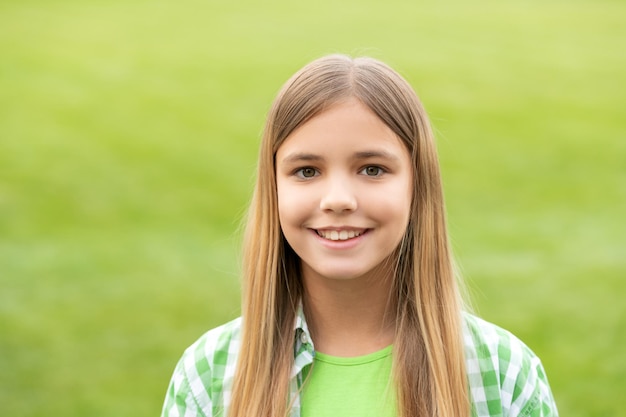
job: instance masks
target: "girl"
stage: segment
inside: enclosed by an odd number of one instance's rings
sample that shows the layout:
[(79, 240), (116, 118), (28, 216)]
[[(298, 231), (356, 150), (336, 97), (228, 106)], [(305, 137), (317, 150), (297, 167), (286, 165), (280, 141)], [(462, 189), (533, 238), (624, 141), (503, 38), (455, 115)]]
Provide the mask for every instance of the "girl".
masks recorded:
[(557, 416), (557, 411), (541, 362), (524, 344), (509, 333), (464, 312), (448, 243), (440, 174), (433, 136), (425, 111), (409, 84), (388, 66), (374, 59), (333, 55), (316, 60), (299, 71), (283, 86), (269, 113), (261, 145), (257, 180), (244, 239), (244, 288), (242, 317), (205, 334), (185, 352), (173, 373), (162, 416), (291, 417), (357, 416), (444, 417), (493, 416)]

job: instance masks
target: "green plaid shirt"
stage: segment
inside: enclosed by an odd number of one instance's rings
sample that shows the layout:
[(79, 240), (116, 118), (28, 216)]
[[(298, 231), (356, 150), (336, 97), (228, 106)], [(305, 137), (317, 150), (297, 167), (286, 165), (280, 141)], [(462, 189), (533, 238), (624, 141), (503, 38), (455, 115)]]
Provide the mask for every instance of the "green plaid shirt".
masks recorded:
[[(480, 417), (512, 416), (557, 417), (558, 413), (542, 364), (535, 354), (511, 333), (471, 315), (465, 314), (464, 338), (466, 350), (466, 362), (473, 416)], [(161, 417), (222, 417), (227, 415), (231, 397), (231, 391), (241, 339), (241, 317), (206, 333), (185, 351), (175, 370), (168, 389)], [(295, 322), (294, 361), (290, 391), (294, 399), (291, 417), (300, 417), (300, 400), (298, 392), (303, 380), (304, 369), (313, 363), (314, 349), (303, 313), (300, 311)]]

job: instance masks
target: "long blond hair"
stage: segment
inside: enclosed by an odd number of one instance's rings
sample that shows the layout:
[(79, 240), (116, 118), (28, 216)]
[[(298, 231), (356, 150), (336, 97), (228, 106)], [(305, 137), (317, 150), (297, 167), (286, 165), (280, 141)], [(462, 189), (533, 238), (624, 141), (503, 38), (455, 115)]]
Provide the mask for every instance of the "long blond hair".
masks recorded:
[(269, 112), (260, 149), (257, 178), (244, 238), (243, 267), (243, 333), (232, 394), (229, 417), (285, 417), (289, 411), (290, 374), (293, 366), (294, 321), (302, 295), (299, 260), (282, 235), (278, 214), (274, 156), (285, 139), (298, 127), (333, 104), (350, 97), (356, 98), (369, 107), (405, 144), (412, 158), (414, 185), (411, 215), (406, 232), (397, 251), (396, 272), (392, 297), (397, 301), (397, 319), (393, 361), (393, 373), (399, 417), (468, 417), (470, 412), (462, 335), (461, 301), (448, 242), (443, 195), (438, 160), (429, 120), (415, 92), (403, 78), (384, 63), (371, 58), (352, 58), (341, 55), (331, 55), (313, 61), (290, 78), (280, 91)]

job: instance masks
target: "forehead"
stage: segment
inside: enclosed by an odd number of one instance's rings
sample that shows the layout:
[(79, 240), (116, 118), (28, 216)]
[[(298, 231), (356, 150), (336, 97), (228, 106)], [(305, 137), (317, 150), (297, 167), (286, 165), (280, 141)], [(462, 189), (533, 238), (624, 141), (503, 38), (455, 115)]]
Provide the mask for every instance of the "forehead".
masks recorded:
[(406, 147), (398, 137), (371, 109), (357, 99), (350, 99), (336, 104), (310, 119), (291, 133), (279, 147), (276, 155), (278, 160), (293, 152), (312, 152), (326, 154), (351, 149), (356, 152), (361, 152), (365, 149), (378, 149), (390, 154), (408, 154)]

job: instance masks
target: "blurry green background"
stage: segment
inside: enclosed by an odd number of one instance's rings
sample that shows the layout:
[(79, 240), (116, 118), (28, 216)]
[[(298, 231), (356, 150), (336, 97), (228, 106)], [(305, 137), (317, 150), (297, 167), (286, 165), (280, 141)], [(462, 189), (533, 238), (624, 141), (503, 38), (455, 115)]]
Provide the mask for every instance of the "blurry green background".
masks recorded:
[(250, 195), (259, 137), (267, 110), (280, 85), (303, 64), (325, 53), (367, 54), (385, 60), (409, 79), (423, 100), (437, 131), (453, 244), (479, 314), (521, 336), (544, 361), (562, 416), (626, 416), (626, 32), (626, 3), (619, 1), (372, 1), (279, 1), (5, 0), (0, 3), (0, 414), (20, 416), (158, 416), (172, 369), (184, 349), (209, 328), (239, 315), (238, 228)]

